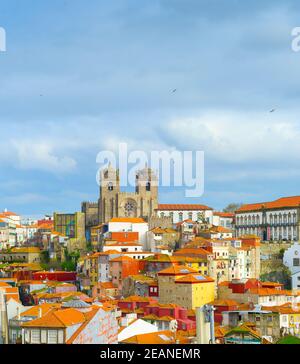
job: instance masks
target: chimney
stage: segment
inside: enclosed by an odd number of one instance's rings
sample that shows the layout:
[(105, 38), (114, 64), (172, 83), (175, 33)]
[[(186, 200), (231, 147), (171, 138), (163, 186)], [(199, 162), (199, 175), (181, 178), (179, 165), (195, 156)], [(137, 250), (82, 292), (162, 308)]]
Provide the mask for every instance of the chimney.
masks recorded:
[(40, 306), (38, 309), (38, 318), (41, 318), (42, 316), (42, 309)]

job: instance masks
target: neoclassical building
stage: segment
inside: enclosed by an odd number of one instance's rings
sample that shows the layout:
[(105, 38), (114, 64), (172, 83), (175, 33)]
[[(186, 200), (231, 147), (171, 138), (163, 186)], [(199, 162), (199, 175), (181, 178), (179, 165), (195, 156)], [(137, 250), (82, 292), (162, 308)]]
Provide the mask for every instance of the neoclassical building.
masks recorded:
[(99, 223), (104, 223), (115, 217), (140, 217), (148, 221), (149, 221), (158, 205), (158, 180), (155, 174), (150, 168), (146, 167), (136, 173), (135, 182), (135, 192), (122, 192), (120, 189), (119, 171), (110, 166), (107, 167), (107, 168), (101, 171), (100, 180), (100, 196), (98, 202)]
[(278, 240), (299, 240), (300, 208), (300, 196), (288, 197), (280, 198), (275, 201), (243, 205), (242, 207), (235, 212), (235, 222), (236, 236), (239, 236), (247, 234), (254, 234), (260, 237), (263, 241)]

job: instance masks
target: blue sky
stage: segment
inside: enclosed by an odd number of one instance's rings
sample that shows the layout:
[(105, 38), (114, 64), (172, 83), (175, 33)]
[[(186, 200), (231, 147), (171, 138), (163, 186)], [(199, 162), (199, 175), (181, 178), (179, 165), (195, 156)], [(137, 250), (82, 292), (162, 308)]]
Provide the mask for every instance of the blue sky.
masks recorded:
[[(160, 192), (160, 202), (178, 202), (205, 203), (219, 210), (231, 202), (245, 202), (266, 201), (283, 195), (299, 195), (300, 123), (299, 101), (300, 81), (300, 54), (291, 50), (291, 29), (300, 25), (298, 1), (246, 1), (154, 0), (149, 1), (119, 0), (110, 1), (96, 0), (68, 0), (34, 1), (0, 0), (0, 26), (7, 30), (7, 52), (0, 54), (0, 209), (6, 208), (27, 215), (79, 210), (81, 200), (95, 200), (98, 196), (98, 187), (95, 181), (97, 153), (104, 149), (113, 149), (121, 142), (127, 142), (131, 150), (205, 150), (205, 194), (198, 199), (185, 199), (183, 189), (163, 188)], [(177, 93), (169, 92), (176, 87)]]

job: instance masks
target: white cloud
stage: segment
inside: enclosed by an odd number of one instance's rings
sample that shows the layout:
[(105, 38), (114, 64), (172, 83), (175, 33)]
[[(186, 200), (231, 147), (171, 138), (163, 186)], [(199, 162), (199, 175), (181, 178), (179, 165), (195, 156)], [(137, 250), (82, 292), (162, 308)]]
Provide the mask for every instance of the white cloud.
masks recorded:
[(55, 150), (54, 146), (45, 141), (38, 142), (30, 140), (22, 140), (12, 140), (12, 146), (15, 152), (16, 159), (16, 163), (19, 168), (26, 170), (36, 169), (54, 173), (54, 174), (67, 173), (72, 172), (76, 167), (76, 162), (73, 158), (64, 155), (60, 156), (56, 154), (59, 152)]
[(296, 119), (299, 113), (295, 115), (278, 112), (271, 113), (267, 110), (262, 113), (251, 113), (231, 112), (225, 111), (221, 112), (206, 112), (197, 117), (175, 119), (171, 121), (163, 127), (164, 134), (171, 143), (176, 140), (181, 149), (187, 149), (204, 150), (207, 156), (216, 160), (231, 163), (266, 162), (275, 163), (281, 161), (287, 161), (288, 163), (299, 162), (300, 154), (300, 146), (299, 142), (300, 132), (300, 127)]

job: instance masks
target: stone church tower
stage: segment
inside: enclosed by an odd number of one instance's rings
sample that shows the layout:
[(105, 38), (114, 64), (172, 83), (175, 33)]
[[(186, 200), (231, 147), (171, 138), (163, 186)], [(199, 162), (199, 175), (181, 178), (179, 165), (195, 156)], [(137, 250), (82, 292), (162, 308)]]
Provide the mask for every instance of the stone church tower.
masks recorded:
[(120, 187), (119, 172), (109, 165), (107, 168), (101, 171), (100, 192), (100, 197), (98, 202), (99, 208), (99, 222), (102, 223), (109, 221), (112, 217), (139, 217), (144, 218), (147, 222), (155, 214), (154, 210), (158, 207), (158, 179), (152, 170), (146, 166), (145, 168), (136, 172), (135, 188), (135, 192), (121, 192)]

